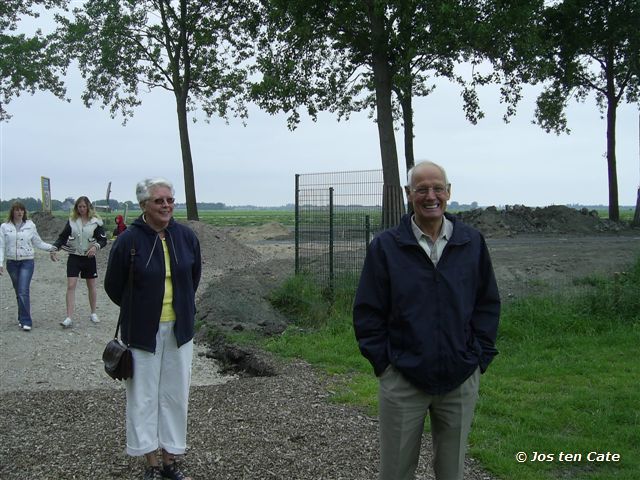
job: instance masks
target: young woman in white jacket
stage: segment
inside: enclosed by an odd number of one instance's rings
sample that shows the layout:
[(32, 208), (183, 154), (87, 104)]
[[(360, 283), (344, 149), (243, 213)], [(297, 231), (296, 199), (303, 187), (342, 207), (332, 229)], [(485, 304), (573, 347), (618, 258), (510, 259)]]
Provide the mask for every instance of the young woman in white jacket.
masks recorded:
[(98, 276), (95, 256), (98, 250), (106, 246), (107, 242), (102, 220), (98, 217), (89, 199), (85, 196), (81, 196), (76, 201), (70, 217), (58, 238), (54, 243), (54, 250), (51, 254), (51, 259), (57, 261), (57, 250), (62, 249), (69, 253), (67, 263), (66, 318), (59, 323), (65, 328), (71, 327), (73, 323), (72, 317), (74, 312), (75, 292), (79, 276), (86, 280), (91, 311), (90, 320), (95, 323), (100, 322), (96, 313), (97, 293), (96, 280)]
[(25, 331), (30, 331), (32, 327), (32, 321), (30, 309), (30, 284), (34, 271), (34, 247), (50, 252), (54, 247), (50, 244), (43, 241), (38, 234), (36, 226), (28, 217), (27, 211), (23, 202), (15, 201), (12, 205), (6, 222), (0, 225), (0, 275), (4, 274), (4, 260), (15, 291), (18, 307), (18, 324)]

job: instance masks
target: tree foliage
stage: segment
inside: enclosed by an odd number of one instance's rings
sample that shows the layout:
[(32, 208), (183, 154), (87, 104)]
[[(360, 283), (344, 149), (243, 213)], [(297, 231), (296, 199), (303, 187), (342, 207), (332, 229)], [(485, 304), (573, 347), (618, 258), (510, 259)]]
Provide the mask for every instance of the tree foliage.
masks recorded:
[(621, 102), (638, 103), (640, 88), (640, 0), (566, 0), (545, 10), (544, 35), (551, 39), (553, 48), (546, 64), (547, 68), (543, 73), (550, 82), (537, 101), (536, 122), (548, 131), (568, 131), (564, 107), (571, 97), (583, 102), (592, 93), (607, 122), (607, 161), (609, 196), (609, 219), (619, 221), (619, 210), (616, 150), (616, 119), (617, 109)]
[[(385, 213), (391, 208), (401, 211), (402, 196), (393, 123), (402, 118), (407, 169), (413, 165), (413, 97), (428, 95), (433, 89), (433, 78), (440, 75), (460, 82), (453, 69), (456, 64), (467, 57), (476, 19), (475, 2), (451, 0), (427, 2), (415, 0), (370, 0), (359, 2), (336, 0), (330, 2), (266, 0), (263, 3), (268, 21), (258, 63), (263, 79), (253, 90), (260, 105), (270, 112), (283, 111), (289, 114), (289, 127), (294, 128), (300, 118), (299, 109), (304, 108), (314, 120), (319, 110), (326, 110), (336, 113), (339, 119), (348, 119), (351, 113), (367, 109), (377, 122), (385, 187), (387, 193)], [(469, 90), (466, 98), (470, 107), (467, 111), (470, 119), (476, 120), (481, 114), (475, 102), (477, 98)], [(400, 216), (394, 214), (384, 221), (385, 225), (395, 223)]]
[(82, 98), (87, 107), (99, 102), (102, 108), (108, 108), (112, 116), (121, 114), (125, 121), (141, 102), (141, 91), (157, 88), (172, 92), (175, 98), (182, 156), (188, 219), (198, 220), (193, 167), (188, 127), (188, 113), (200, 107), (207, 117), (215, 115), (228, 119), (231, 115), (246, 117), (245, 89), (248, 73), (248, 60), (252, 52), (251, 40), (258, 23), (250, 0), (87, 0), (82, 7), (74, 9), (74, 20), (58, 19), (63, 26), (62, 33), (71, 49), (69, 54), (78, 59), (80, 69), (87, 83)]
[(539, 99), (536, 114), (536, 122), (547, 131), (561, 132), (568, 130), (564, 107), (571, 97), (582, 102), (593, 93), (597, 104), (603, 114), (611, 107), (617, 107), (621, 102), (638, 103), (640, 89), (640, 0), (566, 0), (545, 9), (542, 26), (542, 34), (549, 48), (538, 77), (550, 81)]
[(619, 210), (615, 145), (616, 111), (621, 102), (638, 103), (640, 86), (640, 0), (565, 0), (551, 3), (540, 0), (523, 0), (519, 2), (508, 2), (504, 0), (492, 0), (487, 2), (488, 33), (485, 37), (485, 50), (503, 76), (505, 96), (512, 100), (512, 112), (520, 97), (521, 82), (542, 83), (543, 89), (537, 100), (535, 122), (548, 132), (570, 132), (566, 116), (566, 106), (571, 99), (582, 102), (593, 96), (607, 123), (607, 155), (609, 199), (609, 219), (619, 220)]
[(62, 78), (66, 72), (68, 62), (60, 47), (55, 41), (55, 34), (44, 35), (39, 28), (33, 35), (18, 33), (20, 21), (27, 17), (39, 18), (40, 14), (38, 9), (66, 9), (69, 0), (3, 0), (0, 4), (0, 70), (1, 74), (0, 95), (0, 121), (8, 121), (11, 117), (6, 108), (12, 99), (24, 92), (49, 91), (59, 98), (64, 99), (66, 92)]

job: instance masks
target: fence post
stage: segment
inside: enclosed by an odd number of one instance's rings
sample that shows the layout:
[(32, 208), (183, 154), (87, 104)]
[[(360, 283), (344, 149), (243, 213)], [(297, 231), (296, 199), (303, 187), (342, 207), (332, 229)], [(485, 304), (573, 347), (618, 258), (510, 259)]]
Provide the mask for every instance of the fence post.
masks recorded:
[(329, 191), (329, 288), (331, 293), (333, 294), (334, 280), (334, 197), (334, 188), (330, 186)]
[(294, 219), (294, 226), (295, 258), (295, 271), (296, 276), (299, 272), (299, 227), (299, 180), (300, 174), (295, 174), (295, 196)]
[(366, 248), (369, 245), (371, 236), (370, 215), (366, 215), (365, 218), (365, 238)]

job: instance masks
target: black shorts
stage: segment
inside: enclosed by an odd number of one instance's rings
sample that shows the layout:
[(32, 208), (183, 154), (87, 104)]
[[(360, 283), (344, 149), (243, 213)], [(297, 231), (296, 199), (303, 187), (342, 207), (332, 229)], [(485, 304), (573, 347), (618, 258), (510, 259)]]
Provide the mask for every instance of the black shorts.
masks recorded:
[(86, 279), (94, 278), (98, 277), (96, 260), (95, 256), (91, 257), (69, 254), (67, 264), (67, 278), (77, 278), (79, 274), (80, 277)]

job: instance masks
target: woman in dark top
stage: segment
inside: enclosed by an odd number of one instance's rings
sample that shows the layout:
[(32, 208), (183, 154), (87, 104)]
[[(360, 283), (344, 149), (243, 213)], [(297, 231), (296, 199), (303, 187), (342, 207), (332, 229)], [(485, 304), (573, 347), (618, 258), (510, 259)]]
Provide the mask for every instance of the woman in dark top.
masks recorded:
[[(134, 365), (134, 376), (126, 381), (126, 413), (127, 453), (133, 456), (145, 455), (147, 464), (143, 480), (158, 480), (162, 478), (177, 480), (188, 480), (176, 464), (175, 456), (184, 454), (186, 447), (187, 414), (193, 347), (195, 304), (195, 293), (200, 280), (201, 262), (199, 242), (192, 230), (173, 219), (174, 189), (170, 182), (161, 178), (143, 180), (137, 185), (136, 194), (143, 213), (113, 242), (105, 278), (105, 290), (114, 303), (120, 306), (120, 315), (122, 339), (132, 350)], [(132, 261), (133, 278), (128, 278)], [(162, 466), (158, 457), (158, 448), (161, 452)]]

